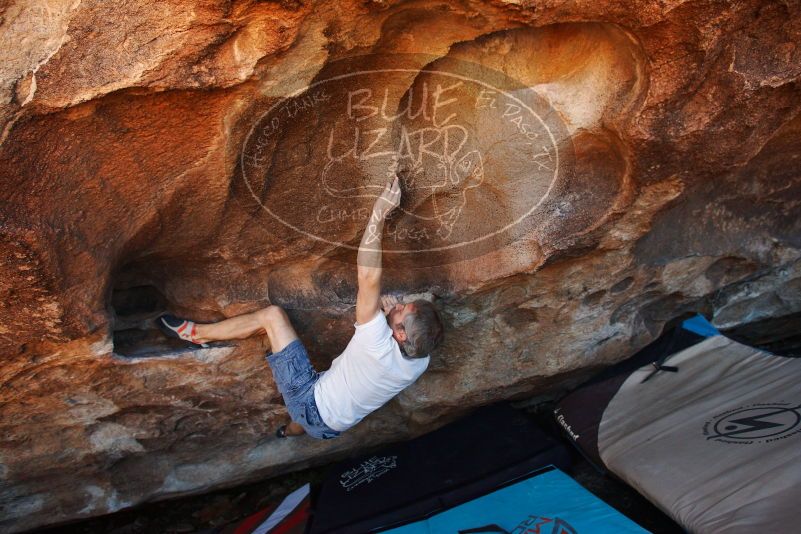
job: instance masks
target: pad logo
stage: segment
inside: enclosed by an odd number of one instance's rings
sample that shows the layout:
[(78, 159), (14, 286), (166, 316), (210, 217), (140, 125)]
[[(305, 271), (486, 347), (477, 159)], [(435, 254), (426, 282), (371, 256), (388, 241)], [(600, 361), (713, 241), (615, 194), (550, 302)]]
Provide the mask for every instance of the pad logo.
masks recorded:
[(359, 466), (343, 473), (340, 478), (340, 485), (348, 492), (363, 484), (368, 484), (386, 473), (396, 467), (397, 456), (378, 457), (374, 456), (365, 461)]
[(744, 406), (718, 414), (704, 425), (703, 433), (707, 440), (712, 440), (725, 443), (742, 444), (767, 443), (785, 439), (801, 433), (801, 406), (783, 402), (777, 403), (760, 403)]
[(573, 440), (576, 441), (579, 439), (580, 435), (573, 430), (571, 425), (565, 419), (564, 415), (559, 414), (559, 408), (553, 413), (558, 414), (557, 421)]
[(491, 524), (479, 527), (459, 530), (459, 534), (479, 534), (483, 533), (514, 534), (579, 534), (566, 520), (557, 517), (551, 518), (532, 515), (520, 522), (513, 530), (509, 531), (496, 524)]

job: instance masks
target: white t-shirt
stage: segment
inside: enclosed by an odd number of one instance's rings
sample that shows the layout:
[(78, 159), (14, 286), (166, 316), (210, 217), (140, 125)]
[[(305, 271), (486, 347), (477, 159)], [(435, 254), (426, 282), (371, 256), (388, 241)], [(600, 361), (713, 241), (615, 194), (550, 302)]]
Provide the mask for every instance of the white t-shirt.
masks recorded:
[(370, 413), (380, 407), (413, 382), (427, 369), (430, 357), (405, 359), (381, 309), (373, 319), (361, 325), (354, 323), (356, 331), (343, 353), (333, 360), (330, 369), (322, 374), (314, 387), (314, 395), (321, 418), (331, 428), (341, 432), (355, 425)]

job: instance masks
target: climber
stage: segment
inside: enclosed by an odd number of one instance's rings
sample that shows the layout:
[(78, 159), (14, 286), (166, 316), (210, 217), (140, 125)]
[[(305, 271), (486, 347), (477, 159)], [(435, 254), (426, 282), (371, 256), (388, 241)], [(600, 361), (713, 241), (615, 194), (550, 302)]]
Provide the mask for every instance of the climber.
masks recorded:
[(418, 378), (428, 366), (431, 352), (443, 339), (443, 325), (434, 304), (422, 299), (404, 303), (390, 296), (381, 297), (382, 253), (381, 239), (386, 218), (400, 203), (401, 188), (396, 176), (385, 188), (375, 202), (357, 254), (357, 291), (355, 332), (344, 351), (333, 361), (329, 370), (321, 373), (314, 370), (304, 347), (283, 309), (273, 305), (260, 310), (214, 323), (202, 324), (169, 315), (160, 316), (158, 323), (164, 334), (199, 344), (221, 340), (242, 339), (255, 334), (267, 334), (272, 353), (266, 355), (274, 377), (292, 419), (289, 424), (278, 427), (277, 437), (296, 436), (306, 433), (315, 438), (327, 439), (336, 437), (388, 401)]

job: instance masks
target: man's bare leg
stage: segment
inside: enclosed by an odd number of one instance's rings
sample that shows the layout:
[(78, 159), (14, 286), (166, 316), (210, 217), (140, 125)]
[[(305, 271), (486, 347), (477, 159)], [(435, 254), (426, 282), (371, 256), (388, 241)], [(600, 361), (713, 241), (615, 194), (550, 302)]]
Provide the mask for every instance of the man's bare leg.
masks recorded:
[(287, 426), (285, 432), (286, 436), (297, 436), (301, 435), (305, 433), (305, 429), (299, 424), (292, 420)]
[[(204, 324), (196, 324), (196, 339), (200, 342), (206, 342), (231, 339), (243, 339), (256, 334), (267, 334), (272, 353), (279, 352), (298, 337), (289, 319), (284, 310), (277, 306), (270, 306), (261, 310), (231, 318), (216, 323)], [(298, 436), (305, 433), (305, 429), (295, 421), (291, 421), (286, 427), (285, 436)]]
[(255, 335), (267, 334), (272, 352), (279, 352), (298, 337), (284, 310), (277, 306), (270, 306), (257, 311), (223, 320), (216, 323), (202, 324), (197, 323), (195, 337), (197, 341), (205, 343), (213, 341), (236, 339), (242, 339)]

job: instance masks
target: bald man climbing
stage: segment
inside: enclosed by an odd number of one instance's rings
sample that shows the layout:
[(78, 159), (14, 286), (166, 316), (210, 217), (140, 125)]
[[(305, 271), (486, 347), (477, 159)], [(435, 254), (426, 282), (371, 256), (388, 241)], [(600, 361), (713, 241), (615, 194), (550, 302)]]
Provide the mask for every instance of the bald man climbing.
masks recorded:
[(328, 439), (336, 437), (384, 404), (417, 379), (426, 370), (430, 359), (429, 354), (443, 339), (443, 326), (436, 308), (425, 299), (402, 304), (392, 297), (381, 297), (383, 227), (387, 217), (400, 203), (401, 190), (397, 176), (392, 182), (387, 184), (374, 205), (358, 251), (357, 260), (358, 290), (356, 302), (355, 332), (344, 351), (333, 361), (329, 370), (319, 374), (312, 368), (307, 352), (283, 310), (275, 305), (258, 311), (209, 324), (200, 324), (168, 315), (159, 318), (159, 325), (165, 334), (199, 344), (220, 340), (241, 339), (257, 334), (267, 334), (272, 352), (267, 358), (292, 420), (277, 430), (276, 435), (281, 438), (306, 433), (315, 438)]

